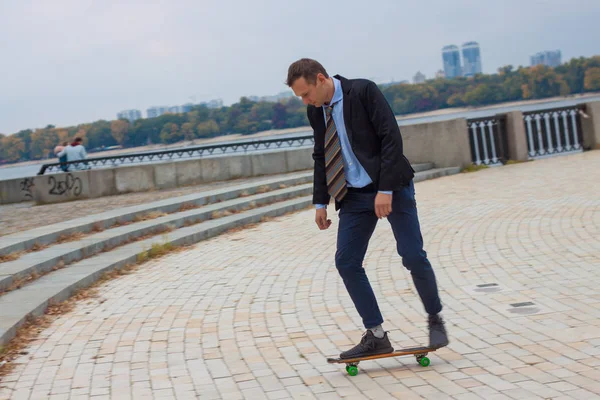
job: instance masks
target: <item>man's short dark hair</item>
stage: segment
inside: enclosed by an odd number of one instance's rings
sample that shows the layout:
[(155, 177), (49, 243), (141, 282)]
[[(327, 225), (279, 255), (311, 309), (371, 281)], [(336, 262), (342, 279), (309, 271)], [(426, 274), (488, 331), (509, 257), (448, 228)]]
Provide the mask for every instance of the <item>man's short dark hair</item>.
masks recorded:
[(290, 88), (297, 79), (301, 78), (305, 79), (307, 83), (311, 84), (315, 84), (317, 76), (319, 73), (323, 74), (326, 78), (330, 78), (329, 77), (324, 67), (317, 61), (312, 59), (307, 58), (303, 58), (291, 64), (288, 69), (288, 74), (286, 83)]
[(82, 138), (78, 137), (77, 136), (74, 140), (74, 142), (82, 142), (83, 140)]

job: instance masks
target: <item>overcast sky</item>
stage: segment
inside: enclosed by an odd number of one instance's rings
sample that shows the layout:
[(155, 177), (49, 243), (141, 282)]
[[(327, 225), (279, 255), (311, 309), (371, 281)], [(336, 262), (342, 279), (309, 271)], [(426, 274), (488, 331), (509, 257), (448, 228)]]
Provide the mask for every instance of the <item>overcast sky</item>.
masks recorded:
[(7, 134), (23, 129), (44, 127), (48, 124), (65, 126), (102, 119), (115, 119), (119, 110), (139, 108), (145, 118), (147, 108), (156, 105), (176, 105), (222, 98), (225, 104), (236, 102), (243, 95), (271, 95), (288, 89), (284, 84), (288, 65), (300, 57), (311, 57), (320, 60), (331, 74), (370, 78), (379, 83), (409, 79), (419, 70), (429, 77), (442, 68), (441, 49), (444, 45), (476, 41), (480, 44), (484, 73), (491, 73), (504, 64), (528, 65), (530, 55), (543, 50), (561, 49), (564, 61), (574, 57), (600, 55), (600, 0), (333, 0), (327, 1), (239, 0), (0, 0), (0, 132)]

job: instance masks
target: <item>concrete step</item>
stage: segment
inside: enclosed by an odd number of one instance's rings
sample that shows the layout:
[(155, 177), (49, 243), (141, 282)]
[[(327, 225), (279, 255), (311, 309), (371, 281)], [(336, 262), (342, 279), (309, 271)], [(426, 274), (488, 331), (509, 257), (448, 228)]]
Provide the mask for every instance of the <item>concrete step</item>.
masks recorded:
[(15, 252), (30, 250), (35, 244), (46, 245), (56, 242), (61, 235), (67, 235), (77, 232), (87, 233), (93, 230), (95, 225), (103, 229), (109, 228), (118, 221), (127, 222), (151, 212), (171, 213), (179, 210), (182, 205), (200, 206), (236, 198), (244, 193), (251, 194), (257, 193), (263, 186), (270, 190), (277, 189), (282, 185), (290, 186), (312, 182), (313, 172), (302, 172), (264, 180), (232, 187), (218, 189), (159, 201), (141, 205), (117, 209), (98, 214), (66, 221), (6, 236), (0, 237), (0, 256)]
[(420, 163), (418, 164), (412, 164), (412, 166), (415, 171), (415, 173), (424, 171), (435, 168), (433, 163)]
[(75, 263), (65, 268), (54, 271), (17, 290), (9, 292), (0, 297), (0, 346), (4, 345), (14, 337), (18, 328), (30, 317), (42, 315), (46, 310), (49, 304), (63, 301), (70, 297), (76, 290), (89, 286), (99, 279), (103, 273), (111, 270), (135, 263), (139, 255), (146, 253), (154, 244), (167, 242), (176, 245), (189, 245), (217, 235), (229, 229), (249, 224), (260, 222), (263, 217), (273, 217), (310, 207), (312, 202), (312, 196), (304, 196), (299, 198), (288, 200), (265, 206), (217, 219), (206, 221), (195, 225), (182, 228), (164, 235), (167, 240), (161, 240), (155, 237), (125, 245), (114, 250), (91, 257)]
[(437, 168), (431, 169), (416, 173), (414, 179), (414, 183), (418, 182), (431, 179), (452, 175), (460, 173), (461, 169), (460, 167), (450, 167), (446, 168)]
[(87, 236), (77, 241), (55, 245), (40, 251), (26, 254), (17, 260), (0, 264), (0, 292), (4, 291), (17, 280), (25, 278), (35, 273), (40, 274), (50, 271), (60, 262), (67, 264), (89, 257), (102, 251), (120, 246), (133, 239), (150, 234), (159, 234), (171, 228), (175, 230), (186, 225), (198, 223), (212, 218), (213, 214), (226, 211), (235, 212), (251, 207), (260, 206), (289, 199), (294, 197), (310, 195), (312, 191), (312, 183), (308, 183), (291, 187), (234, 199), (212, 204), (195, 209), (174, 213), (158, 218), (109, 229), (105, 231)]

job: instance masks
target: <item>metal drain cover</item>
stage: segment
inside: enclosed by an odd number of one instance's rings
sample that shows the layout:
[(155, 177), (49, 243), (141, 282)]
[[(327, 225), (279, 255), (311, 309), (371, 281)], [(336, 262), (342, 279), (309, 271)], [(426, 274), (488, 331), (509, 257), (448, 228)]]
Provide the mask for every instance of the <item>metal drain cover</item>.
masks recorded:
[(536, 304), (532, 302), (519, 302), (521, 303), (517, 303), (509, 304), (513, 307), (522, 307), (533, 306)]
[(471, 294), (486, 293), (494, 293), (503, 291), (504, 289), (503, 287), (496, 283), (483, 283), (485, 284), (480, 284), (471, 286), (463, 289)]

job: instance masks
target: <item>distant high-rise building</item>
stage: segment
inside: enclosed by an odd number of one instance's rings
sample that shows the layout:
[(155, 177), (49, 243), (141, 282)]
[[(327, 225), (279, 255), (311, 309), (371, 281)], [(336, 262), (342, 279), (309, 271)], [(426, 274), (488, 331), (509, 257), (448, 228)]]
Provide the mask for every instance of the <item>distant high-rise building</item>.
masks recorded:
[(193, 106), (193, 104), (191, 103), (187, 103), (181, 106), (180, 105), (180, 110), (182, 113), (186, 113), (191, 111)]
[(293, 91), (284, 91), (272, 96), (268, 96), (264, 97), (265, 102), (266, 101), (273, 102), (278, 102), (282, 101), (285, 102), (289, 100), (291, 98), (295, 97)]
[(275, 95), (265, 96), (257, 96), (255, 95), (245, 96), (247, 99), (253, 102), (269, 102), (276, 103), (281, 101), (285, 102), (290, 98), (295, 96), (292, 91), (284, 91), (286, 92), (281, 92)]
[(205, 106), (210, 109), (214, 109), (223, 107), (223, 103), (222, 99), (214, 99), (207, 102), (202, 102), (198, 104)]
[(460, 59), (460, 55), (459, 48), (454, 45), (449, 45), (442, 48), (442, 54), (444, 69), (445, 74), (446, 78), (453, 78), (457, 77), (462, 76), (462, 71)]
[(130, 109), (132, 110), (124, 110), (118, 113), (117, 114), (117, 118), (120, 119), (126, 119), (130, 121), (130, 122), (134, 122), (135, 120), (140, 119), (142, 118), (141, 113), (139, 110), (135, 109)]
[(417, 84), (422, 83), (424, 83), (426, 79), (425, 75), (419, 71), (414, 75), (413, 79), (413, 83)]
[(150, 118), (154, 118), (164, 114), (168, 112), (168, 107), (164, 106), (160, 106), (156, 107), (152, 107), (147, 109), (147, 117)]
[(531, 66), (540, 65), (544, 65), (550, 67), (557, 67), (561, 65), (561, 53), (560, 49), (555, 51), (546, 51), (540, 52), (530, 57), (531, 62)]
[(464, 77), (474, 76), (476, 74), (482, 74), (482, 69), (481, 58), (479, 44), (476, 42), (468, 42), (463, 44), (462, 48), (463, 64), (464, 67), (463, 72)]
[(168, 107), (168, 112), (171, 113), (177, 114), (190, 112), (192, 110), (193, 104), (191, 103), (186, 103), (186, 104), (178, 106), (174, 106)]
[(392, 80), (390, 82), (380, 83), (377, 85), (383, 88), (396, 85), (403, 84), (409, 84), (411, 83), (407, 80), (402, 80), (398, 81)]

